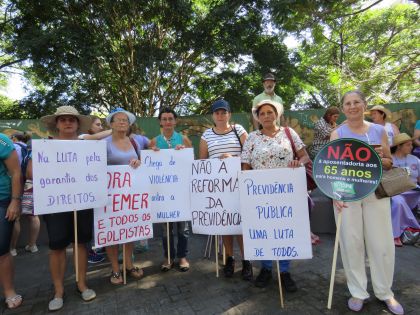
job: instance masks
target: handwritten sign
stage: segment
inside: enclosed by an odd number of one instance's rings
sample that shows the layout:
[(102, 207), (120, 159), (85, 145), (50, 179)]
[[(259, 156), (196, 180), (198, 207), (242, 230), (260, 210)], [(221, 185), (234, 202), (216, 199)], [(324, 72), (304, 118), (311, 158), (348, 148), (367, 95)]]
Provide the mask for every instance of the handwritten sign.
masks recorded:
[(316, 183), (323, 193), (333, 199), (345, 201), (355, 201), (363, 198), (372, 193), (379, 185), (382, 174), (382, 169), (381, 160), (373, 147), (362, 141), (351, 139), (339, 139), (329, 143), (322, 148), (314, 159), (313, 166), (313, 176)]
[(191, 183), (192, 228), (194, 233), (212, 235), (233, 235), (242, 234), (239, 197), (238, 173), (241, 168), (240, 157), (233, 157), (220, 160), (220, 159), (197, 160), (193, 162), (191, 170), (192, 176)]
[(94, 218), (95, 246), (100, 247), (131, 242), (137, 240), (147, 239), (153, 237), (153, 232), (150, 207), (150, 198), (146, 181), (140, 179), (144, 176), (139, 168), (135, 170), (129, 166), (125, 165), (108, 166), (107, 170), (108, 196), (108, 202), (106, 206), (94, 209)]
[(63, 212), (86, 209), (103, 206), (107, 203), (106, 175), (106, 145), (104, 141), (56, 140), (32, 140), (32, 147), (34, 202), (34, 213), (38, 215), (43, 214)]
[(262, 170), (242, 171), (239, 175), (240, 199), (242, 218), (242, 224), (245, 258), (252, 260), (287, 260), (312, 258), (312, 254), (306, 186), (306, 176), (304, 167), (293, 169), (287, 168)]
[(193, 161), (193, 149), (189, 148), (180, 150), (169, 149), (157, 151), (147, 150), (142, 151), (141, 157), (142, 161), (141, 168), (144, 178), (149, 186), (151, 205), (153, 223), (187, 221), (191, 220), (190, 203), (189, 186), (191, 175), (191, 165)]

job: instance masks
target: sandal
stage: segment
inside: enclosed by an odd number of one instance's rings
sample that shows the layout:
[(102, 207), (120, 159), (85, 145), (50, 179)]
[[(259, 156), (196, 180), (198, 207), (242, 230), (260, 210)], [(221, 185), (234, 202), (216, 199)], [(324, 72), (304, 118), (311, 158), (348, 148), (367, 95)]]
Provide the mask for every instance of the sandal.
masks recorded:
[(179, 269), (181, 272), (185, 272), (189, 270), (190, 269), (190, 265), (189, 262), (186, 262), (182, 264), (179, 264)]
[(169, 260), (165, 260), (161, 265), (161, 271), (166, 272), (173, 268), (174, 262), (172, 259), (169, 264), (168, 261)]
[(144, 274), (143, 269), (136, 267), (134, 267), (130, 269), (126, 269), (127, 275), (128, 275), (136, 279), (140, 279), (142, 278)]
[(5, 299), (5, 302), (8, 309), (14, 309), (18, 307), (22, 304), (23, 300), (21, 295), (14, 295), (16, 296), (9, 297)]
[(114, 285), (119, 285), (123, 284), (123, 280), (121, 272), (113, 272), (113, 271), (111, 272), (110, 283)]

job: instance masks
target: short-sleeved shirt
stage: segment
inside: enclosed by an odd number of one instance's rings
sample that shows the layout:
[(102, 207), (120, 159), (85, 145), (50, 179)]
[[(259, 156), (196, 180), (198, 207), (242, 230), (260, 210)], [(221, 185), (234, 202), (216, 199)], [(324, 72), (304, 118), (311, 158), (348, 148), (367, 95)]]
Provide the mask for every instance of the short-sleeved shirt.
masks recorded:
[(331, 132), (335, 129), (322, 117), (314, 124), (314, 138), (312, 146), (310, 151), (312, 159), (313, 158), (314, 158), (319, 151), (323, 146), (329, 142)]
[(347, 124), (345, 124), (337, 128), (337, 133), (340, 139), (341, 138), (351, 138), (363, 141), (367, 143), (368, 144), (381, 144), (382, 142), (382, 136), (385, 132), (385, 130), (383, 126), (378, 124), (370, 123), (368, 130), (365, 134), (358, 134), (351, 131)]
[(10, 198), (11, 192), (11, 179), (8, 173), (7, 167), (4, 162), (4, 160), (8, 159), (12, 153), (15, 149), (13, 142), (4, 134), (0, 133), (0, 200), (5, 200)]
[(413, 129), (417, 130), (420, 130), (420, 120), (417, 120), (416, 125), (415, 123), (415, 128)]
[(417, 183), (417, 179), (420, 175), (420, 158), (419, 160), (416, 156), (409, 154), (404, 158), (401, 159), (392, 154), (393, 162), (393, 166), (398, 167), (406, 168), (409, 170), (410, 174), (410, 178), (412, 182)]
[(157, 136), (156, 139), (156, 146), (160, 149), (168, 149), (172, 148), (173, 149), (178, 145), (182, 145), (183, 143), (183, 135), (177, 132), (175, 130), (172, 135), (169, 139), (166, 139), (162, 134)]
[(123, 151), (118, 148), (114, 145), (112, 141), (112, 137), (107, 137), (105, 139), (107, 146), (107, 164), (110, 165), (128, 165), (131, 159), (138, 159), (140, 155), (140, 148), (137, 148), (137, 154), (135, 149), (132, 145), (129, 151)]
[[(229, 132), (223, 134), (219, 134), (214, 131), (213, 128), (207, 129), (203, 134), (201, 138), (202, 140), (206, 141), (208, 149), (209, 158), (219, 158), (223, 154), (227, 153), (233, 156), (239, 156), (241, 153), (241, 148), (240, 137), (247, 132), (245, 130), (241, 125), (235, 124)], [(236, 132), (234, 131), (233, 128), (235, 128)]]
[(277, 102), (281, 104), (283, 104), (283, 102), (282, 98), (274, 93), (273, 95), (265, 94), (267, 93), (263, 92), (262, 93), (258, 95), (253, 99), (252, 104), (254, 108), (258, 103), (259, 103), (264, 100), (269, 100)]
[(131, 137), (136, 141), (140, 150), (144, 150), (144, 149), (148, 148), (150, 141), (148, 138), (142, 135), (140, 135), (136, 134)]
[[(265, 135), (259, 130), (251, 133), (245, 142), (241, 156), (241, 162), (249, 164), (254, 169), (266, 169), (287, 167), (289, 162), (293, 161), (293, 151), (291, 143), (285, 132), (285, 128), (281, 127), (278, 133), (272, 138)], [(298, 135), (293, 129), (289, 128), (296, 150), (298, 151), (305, 147), (304, 144)]]

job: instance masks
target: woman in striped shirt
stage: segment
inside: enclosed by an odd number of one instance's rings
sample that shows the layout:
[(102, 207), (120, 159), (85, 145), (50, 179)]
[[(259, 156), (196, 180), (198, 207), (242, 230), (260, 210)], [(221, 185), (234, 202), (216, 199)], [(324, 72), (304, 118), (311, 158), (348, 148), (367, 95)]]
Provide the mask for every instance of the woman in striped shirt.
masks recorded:
[[(206, 130), (201, 137), (199, 148), (199, 159), (218, 158), (222, 159), (234, 156), (240, 156), (243, 144), (248, 135), (244, 128), (240, 125), (231, 125), (229, 121), (231, 117), (231, 110), (228, 102), (222, 99), (212, 103), (212, 116), (215, 127)], [(233, 253), (233, 235), (223, 235), (223, 243), (225, 247), (227, 258), (226, 264), (224, 268), (224, 273), (226, 277), (232, 277), (234, 273), (234, 267), (235, 263)], [(251, 262), (247, 260), (242, 260), (242, 278), (245, 280), (252, 280), (253, 275)], [(237, 235), (236, 238), (243, 258), (244, 256), (242, 235)]]

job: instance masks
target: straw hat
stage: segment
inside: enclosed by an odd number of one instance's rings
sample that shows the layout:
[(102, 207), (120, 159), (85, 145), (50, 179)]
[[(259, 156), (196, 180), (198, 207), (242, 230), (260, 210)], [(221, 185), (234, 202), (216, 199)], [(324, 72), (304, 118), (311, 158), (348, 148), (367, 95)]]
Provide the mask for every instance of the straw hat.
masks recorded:
[(393, 137), (393, 147), (404, 143), (407, 142), (414, 140), (414, 138), (411, 138), (408, 134), (404, 133), (401, 133)]
[(263, 100), (260, 102), (252, 108), (252, 114), (255, 120), (259, 122), (257, 112), (260, 107), (264, 105), (270, 105), (275, 108), (275, 109), (277, 113), (277, 120), (279, 121), (282, 114), (283, 114), (284, 110), (283, 105), (277, 102), (270, 100)]
[(110, 126), (111, 122), (113, 116), (118, 113), (122, 113), (126, 114), (129, 120), (129, 124), (130, 126), (135, 123), (136, 119), (136, 116), (130, 112), (127, 111), (122, 108), (118, 107), (111, 111), (105, 119), (108, 125)]
[(78, 119), (79, 123), (79, 132), (85, 132), (90, 129), (91, 124), (91, 120), (89, 116), (81, 115), (74, 107), (70, 106), (59, 106), (54, 114), (41, 117), (40, 121), (43, 123), (48, 131), (53, 133), (57, 132), (56, 125), (57, 117), (66, 115), (69, 116), (74, 116)]
[(385, 121), (391, 121), (392, 115), (391, 111), (385, 107), (381, 105), (376, 105), (369, 109), (368, 110), (365, 114), (370, 115), (371, 111), (375, 111), (373, 110), (379, 111), (385, 114)]

